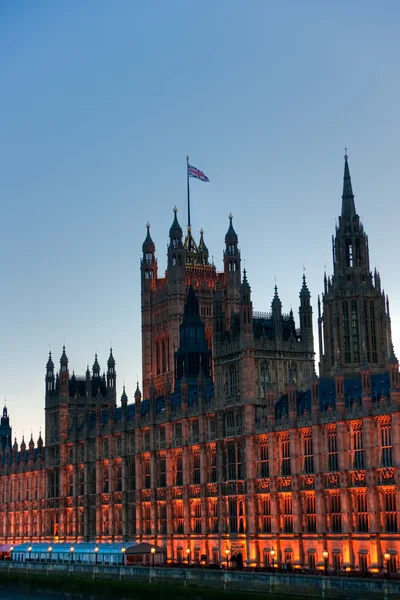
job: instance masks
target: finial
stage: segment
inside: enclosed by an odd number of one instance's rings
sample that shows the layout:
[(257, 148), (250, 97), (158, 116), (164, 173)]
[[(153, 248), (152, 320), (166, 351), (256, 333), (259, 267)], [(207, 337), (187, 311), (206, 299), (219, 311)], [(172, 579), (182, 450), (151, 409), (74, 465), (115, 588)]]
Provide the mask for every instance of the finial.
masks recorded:
[(203, 235), (204, 233), (204, 231), (202, 227), (201, 227), (200, 231), (200, 235)]
[(189, 155), (187, 155), (186, 158), (187, 161), (189, 161)]
[(173, 211), (175, 214), (175, 216), (178, 211), (178, 207), (177, 209), (176, 204), (173, 209)]
[(347, 151), (347, 147), (345, 147), (345, 156), (344, 157), (347, 162), (348, 156)]
[(230, 212), (228, 216), (228, 217), (230, 220), (231, 222), (233, 218), (233, 216), (231, 212)]
[(149, 221), (147, 221), (146, 226), (148, 230), (150, 229), (150, 225)]

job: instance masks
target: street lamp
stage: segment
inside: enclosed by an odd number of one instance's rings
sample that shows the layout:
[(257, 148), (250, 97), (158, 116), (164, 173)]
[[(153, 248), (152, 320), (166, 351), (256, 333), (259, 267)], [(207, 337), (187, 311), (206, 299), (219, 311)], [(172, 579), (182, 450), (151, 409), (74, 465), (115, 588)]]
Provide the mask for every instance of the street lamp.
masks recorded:
[(73, 562), (73, 558), (74, 548), (72, 545), (70, 548), (70, 555), (71, 563)]
[(125, 546), (124, 548), (123, 546), (121, 550), (122, 556), (122, 564), (124, 564), (124, 557), (126, 550)]
[(226, 559), (226, 567), (228, 571), (229, 569), (229, 550), (227, 547), (225, 551)]
[(98, 556), (99, 548), (97, 545), (94, 549), (95, 555), (95, 563), (97, 566), (98, 562)]
[(12, 560), (12, 556), (11, 555), (14, 549), (14, 547), (12, 546), (10, 546), (10, 551), (9, 549), (10, 556), (10, 560)]
[(384, 559), (386, 563), (386, 571), (388, 577), (389, 575), (389, 563), (391, 556), (387, 549), (384, 554)]
[(270, 552), (270, 554), (272, 562), (272, 568), (274, 571), (274, 560), (276, 555), (276, 551), (273, 549), (271, 549)]
[(48, 549), (49, 557), (49, 561), (50, 563), (51, 559), (52, 546), (49, 546)]
[(152, 546), (151, 549), (152, 563), (153, 568), (154, 566), (155, 554), (156, 550), (154, 546)]
[(327, 575), (328, 565), (328, 560), (329, 554), (328, 550), (324, 550), (322, 553), (322, 554), (324, 561), (324, 569), (325, 575)]
[(30, 546), (28, 547), (29, 557), (29, 561), (30, 563), (31, 559), (32, 546)]
[(188, 567), (190, 566), (190, 551), (191, 553), (189, 546), (186, 550), (187, 557)]

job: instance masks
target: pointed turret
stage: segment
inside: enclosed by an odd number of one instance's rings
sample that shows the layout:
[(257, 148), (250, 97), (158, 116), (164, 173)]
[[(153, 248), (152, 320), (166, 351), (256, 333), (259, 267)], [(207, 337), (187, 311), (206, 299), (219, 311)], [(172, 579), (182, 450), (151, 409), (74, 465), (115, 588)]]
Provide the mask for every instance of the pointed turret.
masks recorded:
[(50, 396), (55, 390), (55, 383), (54, 364), (52, 358), (51, 352), (49, 352), (49, 357), (46, 366), (46, 374), (45, 381), (46, 397)]
[(174, 214), (174, 219), (169, 231), (170, 242), (171, 248), (177, 248), (182, 247), (182, 242), (183, 232), (181, 227), (178, 221), (177, 216), (178, 210), (176, 205), (173, 210)]
[(225, 236), (225, 243), (229, 252), (233, 254), (235, 252), (238, 242), (238, 237), (236, 231), (234, 230), (233, 223), (233, 216), (231, 212), (229, 215), (229, 227), (227, 232)]
[(60, 392), (63, 397), (68, 396), (69, 392), (69, 377), (68, 364), (68, 360), (65, 349), (65, 345), (63, 345), (63, 350), (62, 355), (60, 359)]
[(115, 396), (114, 402), (116, 400), (116, 377), (115, 364), (115, 360), (113, 356), (112, 348), (110, 348), (110, 352), (109, 357), (107, 363), (107, 384), (108, 392)]
[[(313, 334), (313, 321), (312, 316), (311, 295), (307, 286), (305, 274), (303, 272), (302, 287), (299, 294), (300, 302), (299, 310), (300, 326), (300, 336), (301, 340), (304, 344), (307, 351), (313, 354), (314, 353)], [(312, 373), (305, 373), (305, 380), (310, 379)]]
[(207, 247), (204, 241), (204, 231), (202, 227), (200, 230), (200, 239), (198, 249), (200, 261), (203, 264), (208, 264), (209, 258), (209, 252)]
[(99, 365), (97, 353), (95, 353), (95, 358), (92, 369), (93, 378), (100, 378), (100, 365)]
[(345, 154), (344, 176), (343, 181), (342, 206), (342, 218), (349, 220), (353, 218), (356, 214), (354, 198), (352, 187), (348, 161), (347, 149), (346, 147)]
[(246, 340), (247, 344), (251, 344), (254, 340), (253, 333), (253, 312), (251, 298), (251, 289), (247, 279), (247, 273), (245, 268), (243, 274), (243, 279), (241, 284), (240, 297), (241, 295), (240, 314), (240, 326), (242, 335), (246, 335)]
[(152, 261), (154, 257), (155, 249), (155, 245), (151, 237), (150, 230), (150, 224), (148, 221), (146, 225), (147, 230), (147, 234), (142, 246), (143, 255), (143, 259), (148, 262), (152, 262)]
[(3, 409), (3, 414), (0, 423), (0, 446), (3, 450), (11, 444), (12, 435), (7, 408), (5, 405)]
[(124, 411), (127, 407), (128, 399), (126, 392), (125, 385), (123, 385), (123, 392), (121, 396), (121, 406)]
[(68, 359), (66, 354), (65, 345), (63, 345), (63, 349), (62, 354), (60, 360), (60, 368), (61, 372), (69, 370), (68, 369)]
[(28, 449), (29, 447), (29, 460), (32, 462), (34, 458), (34, 442), (32, 433), (31, 432), (31, 437), (30, 439)]

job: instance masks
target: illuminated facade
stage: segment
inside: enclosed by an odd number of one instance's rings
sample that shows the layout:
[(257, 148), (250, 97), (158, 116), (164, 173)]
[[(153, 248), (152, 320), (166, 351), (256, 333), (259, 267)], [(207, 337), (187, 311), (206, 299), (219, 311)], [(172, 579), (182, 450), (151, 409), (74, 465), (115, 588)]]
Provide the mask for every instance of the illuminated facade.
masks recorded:
[(166, 547), (167, 559), (218, 562), (235, 556), (237, 563), (271, 565), (271, 550), (275, 551), (274, 561), (314, 568), (324, 564), (322, 551), (328, 551), (328, 564), (337, 569), (348, 566), (364, 570), (382, 567), (384, 551), (389, 550), (389, 569), (397, 569), (400, 465), (400, 394), (399, 369), (391, 341), (389, 305), (381, 289), (379, 274), (370, 275), (368, 241), (355, 209), (348, 164), (346, 156), (341, 214), (333, 243), (333, 278), (326, 278), (322, 304), (318, 298), (320, 377), (315, 375), (311, 300), (304, 275), (300, 295), (298, 329), (291, 312), (284, 316), (276, 287), (270, 313), (254, 313), (246, 272), (241, 273), (240, 254), (231, 216), (225, 240), (224, 271), (219, 273), (210, 262), (202, 231), (198, 246), (189, 228), (185, 240), (175, 211), (168, 250), (168, 266), (163, 278), (158, 277), (155, 249), (148, 226), (141, 266), (142, 304), (143, 398), (138, 388), (130, 405), (125, 390), (117, 407), (115, 360), (110, 350), (106, 373), (102, 374), (97, 358), (84, 377), (71, 376), (64, 347), (57, 373), (50, 355), (46, 371), (46, 434), (44, 443), (1, 444), (0, 499), (0, 537), (2, 541), (121, 541), (137, 539)]

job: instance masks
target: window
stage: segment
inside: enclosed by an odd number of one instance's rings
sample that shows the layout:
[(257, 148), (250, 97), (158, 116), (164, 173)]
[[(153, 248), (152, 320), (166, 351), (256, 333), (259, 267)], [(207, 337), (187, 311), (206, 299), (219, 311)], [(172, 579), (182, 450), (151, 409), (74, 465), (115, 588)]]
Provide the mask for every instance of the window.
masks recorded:
[(231, 533), (245, 533), (244, 508), (244, 504), (242, 500), (239, 500), (235, 497), (228, 497), (228, 509), (229, 531)]
[(283, 502), (283, 529), (285, 533), (292, 533), (293, 531), (292, 499), (291, 495), (285, 495)]
[(370, 306), (370, 312), (371, 334), (372, 356), (372, 362), (375, 363), (377, 362), (377, 348), (376, 337), (375, 316), (375, 309), (373, 301), (371, 301)]
[(331, 532), (336, 533), (340, 533), (342, 528), (341, 527), (341, 502), (340, 493), (330, 494), (330, 528)]
[(158, 463), (158, 472), (159, 478), (158, 483), (159, 487), (165, 487), (166, 485), (166, 460), (165, 456), (163, 456), (159, 458)]
[(116, 485), (115, 491), (120, 492), (122, 491), (122, 466), (121, 462), (117, 462), (116, 465), (116, 475), (115, 479)]
[(196, 451), (193, 455), (193, 484), (200, 484), (201, 475), (200, 462), (200, 453)]
[(259, 501), (260, 523), (260, 531), (264, 533), (271, 533), (271, 505), (270, 496), (265, 496), (267, 497), (262, 497)]
[(382, 447), (381, 460), (382, 467), (389, 467), (393, 466), (392, 446), (391, 433), (391, 424), (390, 420), (381, 423), (381, 443)]
[(201, 506), (200, 502), (195, 502), (193, 505), (193, 533), (197, 534), (201, 534), (201, 525), (202, 521), (201, 516)]
[(281, 472), (282, 476), (287, 476), (291, 474), (290, 455), (290, 450), (289, 435), (284, 433), (281, 437)]
[(314, 570), (315, 570), (316, 561), (315, 560), (315, 553), (308, 553), (308, 565), (309, 569)]
[(174, 523), (175, 533), (179, 534), (183, 534), (184, 532), (184, 520), (183, 501), (176, 501), (174, 507)]
[(386, 490), (383, 497), (384, 501), (384, 506), (385, 516), (384, 514), (385, 529), (387, 532), (391, 532), (395, 533), (398, 529), (397, 526), (396, 493), (394, 489), (389, 489), (391, 490)]
[(351, 324), (352, 330), (353, 352), (353, 362), (357, 362), (360, 360), (359, 343), (358, 319), (358, 309), (356, 300), (352, 300), (351, 307)]
[(227, 442), (226, 449), (226, 477), (228, 481), (239, 479), (240, 480), (244, 478), (243, 452), (241, 447), (240, 442), (232, 442)]
[(143, 505), (144, 525), (144, 532), (146, 535), (150, 535), (152, 533), (151, 528), (152, 521), (151, 516), (151, 506), (148, 502)]
[(82, 465), (79, 469), (78, 474), (78, 481), (79, 491), (79, 495), (84, 495), (84, 468)]
[(167, 532), (167, 508), (165, 503), (159, 503), (158, 508), (159, 526), (159, 530), (161, 534), (166, 534)]
[(351, 363), (350, 340), (350, 334), (349, 313), (348, 302), (345, 300), (342, 305), (343, 332), (344, 350), (344, 357), (345, 363)]
[(183, 472), (182, 455), (178, 455), (176, 458), (176, 474), (175, 485), (180, 486), (184, 485), (183, 484)]
[(228, 411), (225, 416), (226, 422), (226, 434), (229, 438), (230, 437), (235, 435), (235, 416), (233, 411)]
[(147, 489), (151, 487), (151, 473), (150, 458), (146, 458), (144, 462), (144, 488)]
[(103, 465), (103, 493), (109, 493), (109, 478), (108, 465), (107, 463)]
[(359, 554), (359, 568), (362, 573), (366, 573), (368, 569), (367, 555), (365, 554)]
[(316, 532), (316, 517), (315, 498), (315, 494), (308, 494), (305, 498), (306, 525), (308, 532)]
[(192, 443), (198, 443), (199, 441), (199, 423), (198, 419), (196, 419), (191, 421), (191, 431)]
[(270, 383), (270, 380), (269, 367), (268, 363), (264, 363), (261, 365), (260, 374), (260, 385), (261, 383), (260, 395), (262, 399), (265, 399), (267, 394), (267, 389)]
[(209, 458), (209, 481), (213, 483), (217, 482), (217, 456), (216, 449), (213, 449), (208, 452)]
[(212, 501), (210, 504), (210, 532), (213, 533), (218, 533), (219, 520), (219, 516), (218, 501)]
[(367, 499), (366, 492), (361, 492), (356, 495), (357, 520), (357, 530), (360, 532), (369, 532), (369, 516), (367, 508)]
[(211, 440), (215, 440), (216, 436), (216, 422), (215, 417), (210, 417), (208, 420), (208, 439)]
[(364, 456), (363, 437), (362, 422), (353, 425), (353, 469), (364, 469)]
[(341, 555), (338, 553), (333, 553), (332, 556), (333, 566), (335, 571), (339, 572), (341, 569)]
[(236, 398), (237, 394), (237, 374), (236, 367), (231, 367), (229, 371), (230, 381), (230, 396), (232, 399)]
[(314, 469), (313, 460), (313, 452), (312, 431), (308, 430), (304, 433), (303, 440), (303, 446), (304, 458), (303, 467), (305, 473), (313, 473)]
[(327, 430), (328, 444), (328, 471), (338, 471), (338, 462), (337, 439), (337, 431), (336, 427), (332, 427)]
[(180, 422), (179, 422), (175, 424), (175, 446), (181, 446), (182, 444), (182, 426)]
[(269, 476), (269, 464), (268, 445), (268, 441), (266, 440), (261, 442), (260, 447), (260, 453), (259, 472), (259, 476), (262, 478), (268, 478)]

